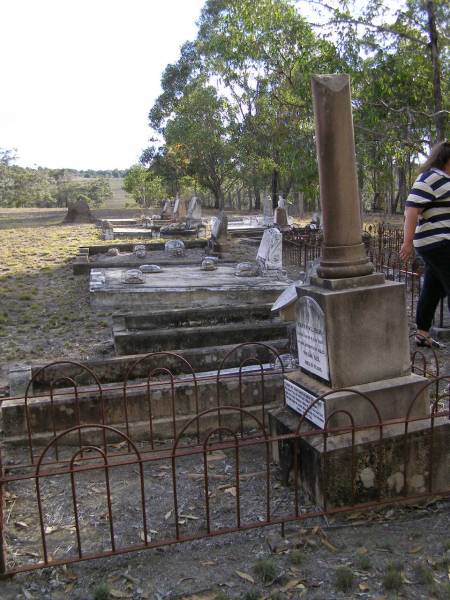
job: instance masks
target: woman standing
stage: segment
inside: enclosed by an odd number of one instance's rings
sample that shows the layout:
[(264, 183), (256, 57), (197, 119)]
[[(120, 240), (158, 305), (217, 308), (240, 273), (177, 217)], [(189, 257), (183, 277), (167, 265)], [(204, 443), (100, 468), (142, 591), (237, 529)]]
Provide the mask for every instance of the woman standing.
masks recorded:
[(434, 146), (428, 159), (423, 165), (406, 201), (404, 232), (404, 241), (400, 251), (400, 258), (405, 261), (410, 257), (413, 247), (425, 263), (424, 281), (416, 312), (417, 333), (415, 338), (417, 346), (441, 347), (441, 344), (431, 338), (429, 331), (440, 299), (447, 296), (450, 311), (450, 142), (446, 141)]

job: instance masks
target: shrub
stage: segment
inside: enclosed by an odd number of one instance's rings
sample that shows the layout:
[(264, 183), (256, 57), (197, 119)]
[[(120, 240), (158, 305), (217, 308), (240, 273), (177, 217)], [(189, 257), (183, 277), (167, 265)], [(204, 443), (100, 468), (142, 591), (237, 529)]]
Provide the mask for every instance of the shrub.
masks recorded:
[(269, 559), (261, 559), (255, 563), (254, 568), (254, 572), (264, 583), (268, 583), (272, 581), (276, 578), (277, 573), (277, 569), (275, 564), (273, 560)]
[(343, 566), (336, 568), (335, 577), (335, 585), (336, 589), (343, 592), (347, 592), (351, 590), (353, 586), (354, 577), (352, 572), (350, 568)]

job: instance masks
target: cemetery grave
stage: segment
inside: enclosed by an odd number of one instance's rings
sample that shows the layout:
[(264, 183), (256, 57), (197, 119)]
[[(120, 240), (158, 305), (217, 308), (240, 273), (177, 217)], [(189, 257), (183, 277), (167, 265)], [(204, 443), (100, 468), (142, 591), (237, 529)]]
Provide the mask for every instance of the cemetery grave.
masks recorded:
[[(15, 500), (8, 510), (13, 522), (1, 533), (1, 570), (12, 572), (187, 542), (262, 527), (300, 522), (306, 525), (357, 509), (377, 509), (384, 504), (448, 497), (449, 483), (448, 377), (441, 377), (445, 393), (422, 373), (411, 372), (404, 286), (374, 271), (363, 244), (357, 192), (348, 80), (347, 76), (316, 76), (313, 83), (323, 216), (323, 248), (316, 270), (294, 286), (294, 297), (277, 306), (282, 318), (294, 324), (298, 348), (298, 366), (284, 359), (265, 342), (283, 347), (287, 325), (267, 309), (291, 283), (283, 269), (282, 230), (288, 227), (281, 199), (275, 215), (279, 228), (272, 228), (273, 210), (265, 203), (263, 239), (253, 260), (231, 265), (234, 245), (228, 238), (226, 214), (222, 213), (212, 226), (211, 255), (195, 265), (149, 263), (90, 269), (89, 290), (92, 307), (121, 309), (114, 319), (115, 346), (119, 353), (154, 352), (115, 362), (126, 369), (122, 381), (101, 380), (89, 366), (68, 361), (50, 366), (54, 375), (37, 395), (42, 368), (32, 374), (23, 396), (2, 401), (2, 423), (9, 470), (3, 478)], [(266, 350), (271, 357), (243, 354), (230, 366), (226, 359), (240, 348), (225, 349), (240, 341)], [(184, 241), (167, 241), (164, 252), (175, 259), (185, 254)], [(219, 368), (209, 370), (204, 349), (213, 348), (222, 359)], [(180, 349), (199, 360), (195, 372), (188, 359), (172, 352)], [(134, 259), (147, 259), (146, 245), (133, 247)], [(157, 358), (163, 361), (137, 373), (136, 368)], [(92, 376), (93, 382), (76, 381), (81, 371)], [(170, 359), (183, 365), (173, 374)], [(323, 143), (333, 138), (339, 148), (338, 157), (332, 144)]]

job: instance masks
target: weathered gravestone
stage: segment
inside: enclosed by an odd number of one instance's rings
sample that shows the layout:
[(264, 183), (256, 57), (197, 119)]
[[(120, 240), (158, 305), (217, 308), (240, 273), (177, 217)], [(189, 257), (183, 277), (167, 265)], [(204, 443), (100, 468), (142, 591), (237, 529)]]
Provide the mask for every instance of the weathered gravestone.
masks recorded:
[(91, 212), (88, 202), (84, 198), (80, 198), (75, 201), (68, 203), (68, 207), (67, 213), (64, 219), (63, 223), (92, 223), (96, 221)]
[(226, 241), (227, 237), (228, 219), (225, 213), (221, 211), (218, 217), (215, 218), (212, 225), (211, 233), (211, 237), (216, 241)]
[(180, 240), (169, 240), (169, 241), (165, 243), (165, 252), (170, 256), (184, 256), (185, 252), (185, 244)]
[(269, 228), (264, 233), (257, 254), (257, 262), (260, 264), (263, 271), (270, 270), (282, 270), (282, 234), (277, 228)]
[(169, 200), (164, 200), (162, 204), (161, 210), (160, 213), (160, 219), (163, 220), (168, 218), (169, 214), (170, 205)]
[(190, 221), (201, 221), (202, 215), (202, 206), (199, 199), (194, 195), (189, 201), (188, 209), (186, 219)]
[(280, 195), (279, 197), (278, 206), (275, 210), (274, 218), (275, 224), (279, 227), (283, 229), (288, 227), (288, 219), (287, 215), (286, 204), (284, 198)]
[(266, 226), (272, 226), (274, 221), (273, 220), (273, 214), (272, 201), (271, 196), (267, 195), (264, 197), (263, 204), (263, 225)]

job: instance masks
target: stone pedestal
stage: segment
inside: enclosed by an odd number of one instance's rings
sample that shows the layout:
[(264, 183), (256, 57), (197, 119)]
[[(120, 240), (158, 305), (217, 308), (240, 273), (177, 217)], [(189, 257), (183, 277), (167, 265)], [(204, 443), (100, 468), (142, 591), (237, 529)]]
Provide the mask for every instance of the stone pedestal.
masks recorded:
[[(350, 84), (348, 75), (314, 75), (312, 85), (313, 89), (324, 240), (318, 275), (307, 285), (297, 286), (296, 315), (299, 371), (285, 378), (285, 396), (288, 407), (272, 414), (272, 432), (278, 434), (297, 431), (300, 425), (312, 434), (296, 439), (300, 454), (302, 487), (321, 505), (330, 498), (333, 505), (363, 502), (383, 495), (386, 469), (392, 471), (394, 495), (403, 493), (404, 483), (396, 484), (402, 477), (407, 481), (405, 462), (414, 462), (417, 492), (435, 489), (431, 476), (425, 471), (435, 464), (442, 473), (448, 460), (448, 444), (437, 457), (432, 456), (428, 463), (422, 457), (433, 452), (433, 444), (448, 439), (449, 424), (443, 424), (438, 437), (430, 426), (430, 407), (425, 378), (411, 374), (404, 284), (384, 281), (383, 274), (373, 273), (373, 266), (368, 260), (362, 238), (351, 110)], [(410, 424), (416, 431), (405, 436), (405, 420), (420, 419)], [(356, 497), (355, 489), (368, 491)], [(408, 454), (410, 442), (414, 451)], [(380, 452), (388, 457), (377, 458)], [(409, 493), (406, 485), (404, 496)]]
[(404, 288), (403, 284), (389, 281), (379, 284), (380, 279), (374, 278), (375, 285), (367, 286), (367, 280), (363, 278), (363, 285), (358, 285), (358, 278), (352, 278), (351, 282), (355, 287), (344, 289), (329, 289), (315, 285), (297, 287), (297, 337), (302, 370), (326, 383), (332, 389), (352, 386), (405, 376), (410, 373), (410, 359)]
[[(312, 435), (313, 426), (307, 424), (302, 429), (308, 436), (297, 438), (297, 473), (295, 473), (295, 443), (291, 440), (283, 440), (273, 448), (273, 459), (280, 464), (284, 483), (293, 485), (296, 478), (303, 495), (313, 499), (315, 503), (329, 510), (341, 506), (351, 506), (381, 500), (421, 497), (444, 494), (450, 488), (450, 446), (448, 442), (450, 434), (450, 422), (444, 417), (435, 419), (432, 430), (429, 419), (410, 423), (407, 435), (403, 424), (385, 425), (381, 439), (377, 428), (355, 433), (353, 452), (351, 433), (326, 437), (322, 434)], [(298, 420), (288, 408), (269, 410), (269, 423), (272, 436), (290, 434), (298, 426)]]

